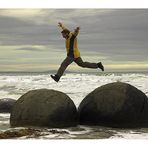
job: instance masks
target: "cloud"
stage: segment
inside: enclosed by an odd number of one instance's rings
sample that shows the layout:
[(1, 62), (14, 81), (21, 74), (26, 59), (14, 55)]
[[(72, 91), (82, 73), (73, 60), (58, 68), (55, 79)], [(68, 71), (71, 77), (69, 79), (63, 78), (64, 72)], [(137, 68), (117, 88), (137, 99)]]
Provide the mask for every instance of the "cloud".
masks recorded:
[(121, 70), (121, 66), (123, 71), (124, 70), (130, 69), (131, 71), (137, 69), (142, 70), (140, 69), (144, 70), (148, 69), (148, 61), (144, 61), (146, 62), (140, 62), (138, 63), (134, 62), (136, 63), (130, 62), (123, 64), (124, 63), (120, 64), (115, 63), (117, 64), (107, 64), (106, 67), (108, 69), (112, 69)]
[(42, 23), (41, 19), (39, 18), (44, 18), (42, 17), (46, 16), (46, 12), (44, 10), (40, 9), (1, 9), (0, 12), (0, 16), (5, 17), (11, 18), (15, 18), (25, 22), (25, 21), (29, 21), (31, 22), (33, 21), (40, 24), (41, 23)]
[(24, 51), (22, 50), (27, 51), (42, 51), (42, 50), (38, 48), (29, 47), (25, 47), (23, 48), (19, 48), (15, 50), (17, 50)]
[[(108, 13), (114, 10), (96, 9), (1, 9), (0, 12), (0, 16), (6, 17), (10, 17), (19, 19), (23, 21), (33, 21), (38, 24), (57, 23), (59, 21), (66, 21), (66, 23), (71, 23), (73, 18), (74, 19), (76, 19), (78, 17), (83, 17), (87, 16), (88, 17), (92, 16), (105, 14)], [(73, 20), (74, 23), (75, 20)]]
[(3, 16), (16, 17), (20, 18), (31, 17), (40, 16), (38, 15), (44, 14), (42, 10), (40, 9), (1, 9), (0, 11), (0, 15)]

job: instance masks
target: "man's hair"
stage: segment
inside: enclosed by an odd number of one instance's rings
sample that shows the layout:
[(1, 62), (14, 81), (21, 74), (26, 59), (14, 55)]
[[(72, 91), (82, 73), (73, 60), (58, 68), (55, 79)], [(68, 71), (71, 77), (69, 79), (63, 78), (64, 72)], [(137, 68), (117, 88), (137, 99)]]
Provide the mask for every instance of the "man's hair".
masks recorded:
[(66, 29), (65, 29), (60, 33), (68, 33), (69, 35), (70, 31)]

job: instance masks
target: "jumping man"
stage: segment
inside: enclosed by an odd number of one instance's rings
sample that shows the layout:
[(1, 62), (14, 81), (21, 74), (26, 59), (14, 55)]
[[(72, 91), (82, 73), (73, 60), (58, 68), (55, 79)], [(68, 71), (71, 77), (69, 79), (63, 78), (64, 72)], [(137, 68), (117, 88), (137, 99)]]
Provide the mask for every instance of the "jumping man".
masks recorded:
[(84, 68), (91, 68), (95, 69), (99, 68), (103, 71), (104, 71), (104, 67), (101, 62), (97, 63), (83, 62), (82, 58), (80, 57), (80, 53), (78, 48), (77, 45), (77, 36), (79, 32), (80, 28), (81, 27), (77, 27), (74, 31), (75, 32), (70, 32), (63, 24), (59, 22), (58, 25), (58, 26), (63, 29), (62, 30), (61, 35), (62, 33), (63, 38), (65, 38), (66, 49), (67, 51), (67, 56), (63, 62), (62, 63), (60, 67), (55, 75), (51, 75), (52, 78), (57, 82), (59, 81), (64, 72), (68, 66), (69, 65), (73, 62), (74, 62), (78, 65)]

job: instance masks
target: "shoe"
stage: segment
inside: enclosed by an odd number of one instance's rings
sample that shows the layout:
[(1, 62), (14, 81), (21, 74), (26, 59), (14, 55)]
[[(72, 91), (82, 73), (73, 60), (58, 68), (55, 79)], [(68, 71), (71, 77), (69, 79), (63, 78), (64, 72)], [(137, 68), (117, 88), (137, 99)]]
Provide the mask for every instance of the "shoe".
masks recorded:
[(104, 71), (104, 67), (100, 61), (98, 64), (97, 62), (98, 68), (99, 68), (103, 71)]
[(52, 79), (54, 79), (57, 83), (59, 81), (60, 77), (56, 75), (50, 75)]

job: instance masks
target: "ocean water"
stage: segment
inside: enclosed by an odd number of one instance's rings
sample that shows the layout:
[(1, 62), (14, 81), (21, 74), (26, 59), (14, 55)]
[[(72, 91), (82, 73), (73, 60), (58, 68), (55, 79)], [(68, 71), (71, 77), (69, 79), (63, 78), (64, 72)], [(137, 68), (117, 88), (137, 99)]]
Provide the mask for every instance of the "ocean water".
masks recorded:
[[(66, 93), (74, 102), (77, 108), (80, 103), (86, 95), (92, 91), (96, 88), (105, 84), (119, 81), (128, 83), (136, 87), (142, 91), (148, 96), (148, 72), (138, 72), (140, 73), (132, 72), (129, 73), (84, 73), (68, 73), (64, 75), (61, 79), (59, 83), (54, 82), (50, 77), (50, 73), (0, 73), (0, 99), (4, 98), (8, 98), (17, 99), (29, 90), (45, 88), (50, 89), (54, 89)], [(28, 138), (37, 139), (104, 139), (108, 138), (113, 139), (119, 138), (128, 139), (148, 139), (148, 128), (128, 129), (119, 129), (106, 127), (94, 126), (79, 126), (63, 129), (52, 129), (60, 132), (52, 134), (51, 129), (44, 128), (40, 129), (40, 136), (29, 136), (17, 138), (20, 139), (24, 139)], [(0, 132), (11, 130), (18, 130), (10, 127), (9, 121), (10, 117), (10, 114), (4, 114), (0, 113)]]

